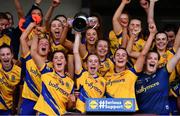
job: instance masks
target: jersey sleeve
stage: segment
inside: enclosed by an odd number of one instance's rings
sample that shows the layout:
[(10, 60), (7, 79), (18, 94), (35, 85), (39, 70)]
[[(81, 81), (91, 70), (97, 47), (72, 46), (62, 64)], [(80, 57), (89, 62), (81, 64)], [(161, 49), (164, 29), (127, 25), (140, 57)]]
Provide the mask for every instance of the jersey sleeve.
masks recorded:
[(136, 69), (135, 66), (133, 69), (132, 67), (128, 69), (130, 70), (130, 71), (134, 73), (134, 74), (138, 76), (141, 72)]
[(31, 56), (29, 51), (26, 55), (22, 56), (22, 58), (25, 62), (33, 58)]
[(75, 78), (77, 79), (81, 77), (84, 71), (85, 73), (85, 70), (81, 67), (81, 69), (77, 72), (75, 72)]

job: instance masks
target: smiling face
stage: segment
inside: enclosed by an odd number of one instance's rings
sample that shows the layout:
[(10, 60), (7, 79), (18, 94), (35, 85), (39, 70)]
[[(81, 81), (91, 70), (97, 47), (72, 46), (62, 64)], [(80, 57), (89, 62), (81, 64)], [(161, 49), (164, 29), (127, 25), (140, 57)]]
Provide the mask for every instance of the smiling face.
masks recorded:
[(155, 40), (156, 48), (161, 51), (167, 50), (166, 49), (168, 43), (168, 40), (166, 34), (164, 33), (158, 33), (157, 35), (156, 33)]
[(129, 18), (128, 14), (124, 13), (122, 13), (120, 17), (120, 24), (123, 26), (127, 26), (129, 22)]
[(158, 54), (155, 52), (152, 52), (148, 53), (146, 60), (146, 65), (145, 72), (150, 73), (148, 74), (152, 74), (156, 72), (158, 65)]
[(55, 54), (54, 52), (52, 63), (53, 61), (53, 65), (56, 72), (64, 72), (65, 67), (66, 63), (66, 59), (63, 53), (61, 52), (56, 52)]
[(43, 38), (44, 39), (40, 39), (38, 43), (38, 51), (39, 55), (43, 56), (47, 56), (50, 48), (49, 41), (47, 39)]
[(51, 23), (51, 27), (50, 27), (53, 38), (58, 39), (60, 38), (63, 30), (63, 25), (61, 21), (57, 20), (53, 20)]
[(97, 38), (97, 33), (95, 29), (88, 29), (86, 32), (86, 39), (88, 44), (93, 45), (96, 43), (98, 36)]
[(97, 48), (95, 49), (97, 49), (97, 53), (99, 57), (105, 57), (107, 55), (108, 51), (108, 45), (107, 41), (103, 40), (99, 40), (97, 44)]
[(87, 65), (88, 71), (91, 75), (95, 75), (97, 73), (99, 66), (99, 60), (97, 56), (95, 55), (90, 55), (87, 60)]
[(11, 48), (4, 47), (6, 48), (1, 48), (0, 51), (0, 59), (3, 67), (9, 68), (13, 65), (11, 65), (13, 57), (13, 55), (10, 49)]
[(118, 49), (116, 52), (114, 57), (115, 65), (120, 68), (125, 67), (127, 62), (128, 58), (127, 52), (123, 49)]

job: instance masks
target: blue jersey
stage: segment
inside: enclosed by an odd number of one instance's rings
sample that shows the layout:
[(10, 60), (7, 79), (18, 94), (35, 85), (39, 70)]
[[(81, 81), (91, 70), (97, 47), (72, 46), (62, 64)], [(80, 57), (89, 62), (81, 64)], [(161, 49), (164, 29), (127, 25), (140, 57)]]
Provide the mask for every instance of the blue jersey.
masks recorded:
[(138, 74), (138, 79), (136, 83), (136, 96), (138, 104), (138, 105), (140, 112), (146, 113), (157, 114), (169, 114), (169, 104), (168, 100), (169, 86), (168, 87), (169, 81), (169, 74), (166, 68), (164, 67), (157, 69), (156, 73), (155, 73), (151, 75), (146, 74), (142, 72), (143, 73)]

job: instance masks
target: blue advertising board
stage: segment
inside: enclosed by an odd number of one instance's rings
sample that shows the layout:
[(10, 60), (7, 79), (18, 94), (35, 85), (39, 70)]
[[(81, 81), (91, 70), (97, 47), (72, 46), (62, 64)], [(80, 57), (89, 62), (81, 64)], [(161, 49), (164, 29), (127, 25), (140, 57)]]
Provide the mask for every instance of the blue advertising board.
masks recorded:
[(86, 111), (89, 112), (135, 112), (135, 99), (131, 98), (88, 98), (86, 101)]

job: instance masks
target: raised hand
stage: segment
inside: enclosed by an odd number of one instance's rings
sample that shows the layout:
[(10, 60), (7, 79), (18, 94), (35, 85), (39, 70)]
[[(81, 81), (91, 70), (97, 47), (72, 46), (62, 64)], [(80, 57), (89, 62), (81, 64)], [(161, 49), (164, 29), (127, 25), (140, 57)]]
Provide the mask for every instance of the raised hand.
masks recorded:
[(52, 6), (55, 7), (59, 6), (60, 3), (61, 5), (61, 0), (52, 0)]
[(157, 2), (159, 0), (150, 0), (150, 2)]
[(152, 24), (149, 24), (149, 32), (153, 34), (156, 34), (157, 33), (157, 29), (155, 24), (154, 23), (150, 23)]
[(122, 0), (122, 3), (129, 4), (131, 1), (132, 0)]
[(130, 34), (130, 37), (136, 38), (138, 36), (141, 31), (139, 28), (134, 28)]
[(38, 5), (43, 1), (41, 0), (35, 0), (35, 3)]
[(145, 9), (148, 9), (149, 7), (149, 2), (146, 0), (139, 0), (140, 4), (141, 7)]

